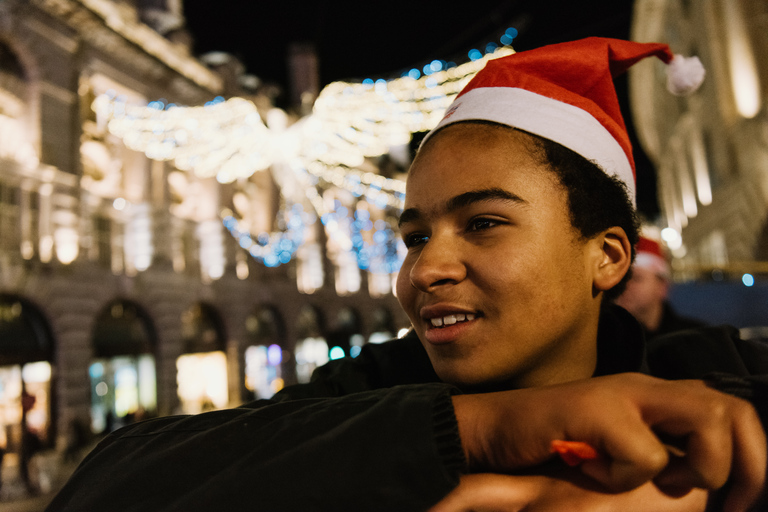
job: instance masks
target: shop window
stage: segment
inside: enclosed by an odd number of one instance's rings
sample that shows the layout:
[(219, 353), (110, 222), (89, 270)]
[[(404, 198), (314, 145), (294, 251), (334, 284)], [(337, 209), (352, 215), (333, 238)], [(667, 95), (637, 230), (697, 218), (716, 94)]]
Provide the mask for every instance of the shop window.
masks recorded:
[(182, 330), (185, 354), (177, 358), (177, 390), (183, 412), (191, 414), (227, 407), (229, 400), (228, 391), (226, 347), (226, 336), (221, 318), (213, 307), (206, 304), (199, 303), (194, 305), (182, 315)]
[(284, 359), (282, 346), (283, 332), (282, 322), (277, 311), (270, 308), (262, 308), (247, 318), (246, 325), (249, 346), (245, 350), (245, 385), (247, 390), (253, 394), (248, 398), (269, 398), (284, 386), (282, 364)]
[(307, 305), (301, 309), (298, 318), (298, 339), (295, 349), (296, 373), (298, 383), (309, 383), (313, 370), (329, 361), (329, 348), (321, 327), (322, 319), (314, 307)]
[(47, 322), (41, 312), (34, 305), (19, 297), (0, 294), (0, 447), (5, 450), (4, 465), (17, 465), (22, 473), (27, 469), (28, 458), (35, 449), (52, 445), (54, 437), (52, 430), (53, 422), (51, 416), (51, 373), (52, 340)]
[(381, 343), (393, 338), (395, 333), (394, 323), (390, 312), (382, 307), (374, 311), (373, 317), (372, 334), (369, 336), (368, 343)]
[(110, 304), (97, 318), (93, 336), (94, 358), (88, 368), (91, 386), (91, 428), (94, 433), (109, 432), (119, 427), (155, 414), (157, 409), (156, 396), (156, 375), (154, 351), (155, 341), (154, 329), (149, 318), (139, 306), (131, 302), (119, 300)]
[(332, 359), (339, 359), (348, 356), (356, 357), (365, 341), (361, 333), (361, 323), (358, 315), (352, 308), (343, 308), (338, 313), (328, 337), (328, 343), (330, 346), (329, 357)]

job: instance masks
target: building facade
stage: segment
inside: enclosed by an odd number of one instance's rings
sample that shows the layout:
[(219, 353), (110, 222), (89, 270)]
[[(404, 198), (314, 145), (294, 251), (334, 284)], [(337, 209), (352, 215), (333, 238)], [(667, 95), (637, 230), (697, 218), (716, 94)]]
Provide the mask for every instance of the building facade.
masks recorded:
[(700, 90), (688, 97), (676, 97), (666, 91), (665, 65), (650, 60), (633, 67), (630, 76), (630, 100), (638, 135), (647, 153), (655, 163), (662, 218), (660, 222), (667, 242), (675, 257), (674, 266), (678, 278), (689, 279), (704, 276), (719, 280), (744, 274), (765, 274), (768, 270), (768, 110), (768, 4), (760, 0), (637, 0), (632, 23), (632, 39), (669, 43), (674, 53), (699, 56), (708, 73)]
[[(227, 183), (181, 171), (170, 162), (153, 160), (107, 129), (110, 122), (93, 109), (94, 100), (106, 94), (140, 106), (159, 99), (181, 105), (202, 105), (219, 96), (249, 95), (265, 117), (270, 103), (255, 91), (244, 90), (237, 69), (224, 57), (205, 63), (191, 56), (178, 3), (95, 0), (1, 0), (0, 5), (0, 428), (0, 444), (18, 455), (24, 430), (32, 431), (48, 447), (68, 445), (77, 430), (99, 433), (141, 417), (232, 406), (259, 396), (268, 396), (283, 384), (306, 379), (314, 366), (336, 355), (348, 355), (364, 343), (390, 337), (409, 324), (392, 293), (392, 275), (365, 272), (329, 239), (320, 222), (306, 222), (306, 240), (284, 264), (268, 266), (249, 254), (225, 221), (236, 217), (250, 233), (269, 232), (284, 207), (274, 175), (267, 170)], [(328, 192), (322, 199), (342, 207), (348, 199), (346, 191)]]

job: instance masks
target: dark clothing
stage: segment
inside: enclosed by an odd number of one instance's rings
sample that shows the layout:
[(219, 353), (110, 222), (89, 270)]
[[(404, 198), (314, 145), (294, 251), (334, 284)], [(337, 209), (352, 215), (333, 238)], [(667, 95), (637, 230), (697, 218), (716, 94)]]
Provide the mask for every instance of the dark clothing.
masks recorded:
[[(51, 504), (47, 511), (172, 511), (249, 510), (272, 511), (422, 511), (436, 503), (456, 486), (465, 463), (451, 398), (459, 389), (439, 381), (418, 339), (413, 334), (381, 345), (366, 345), (357, 358), (334, 361), (316, 371), (310, 384), (289, 387), (271, 400), (259, 400), (235, 409), (190, 416), (160, 418), (124, 427), (107, 437), (85, 460)], [(764, 424), (768, 423), (768, 347), (739, 340), (735, 329), (716, 328), (659, 338), (645, 346), (640, 326), (626, 311), (610, 306), (601, 317), (598, 338), (598, 362), (596, 375), (640, 371), (669, 378), (702, 378), (715, 371), (728, 373), (711, 377), (716, 387), (749, 399), (758, 409)]]
[(697, 319), (680, 315), (674, 309), (666, 300), (663, 304), (663, 311), (661, 320), (657, 329), (653, 331), (647, 330), (646, 334), (649, 339), (667, 334), (673, 332), (689, 329), (695, 329), (701, 327), (706, 327), (706, 323)]

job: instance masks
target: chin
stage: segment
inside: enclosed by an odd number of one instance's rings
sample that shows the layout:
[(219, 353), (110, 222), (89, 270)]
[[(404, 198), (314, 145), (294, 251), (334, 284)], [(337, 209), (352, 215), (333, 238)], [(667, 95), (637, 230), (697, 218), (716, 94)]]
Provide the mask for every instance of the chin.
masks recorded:
[(483, 373), (467, 372), (466, 368), (460, 369), (449, 367), (438, 368), (436, 365), (435, 370), (438, 376), (443, 382), (454, 385), (464, 392), (469, 393), (489, 392), (510, 389), (506, 379), (493, 376)]

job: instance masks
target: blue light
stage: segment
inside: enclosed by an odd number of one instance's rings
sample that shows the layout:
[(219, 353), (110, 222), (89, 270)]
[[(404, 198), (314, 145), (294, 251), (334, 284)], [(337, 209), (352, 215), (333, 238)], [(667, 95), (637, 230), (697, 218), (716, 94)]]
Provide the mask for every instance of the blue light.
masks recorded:
[(425, 86), (430, 89), (435, 88), (438, 84), (436, 80), (432, 77), (429, 77), (425, 82)]
[(272, 366), (278, 366), (282, 361), (282, 349), (277, 344), (273, 344), (268, 347), (267, 358), (269, 362)]
[(97, 362), (97, 363), (92, 364), (89, 369), (90, 377), (93, 379), (97, 379), (102, 377), (104, 373), (104, 368), (102, 364)]
[(414, 68), (408, 72), (408, 76), (413, 79), (417, 79), (420, 78), (421, 74), (421, 73), (418, 69)]
[(498, 47), (497, 43), (491, 42), (486, 45), (485, 50), (486, 54), (489, 54), (494, 52)]
[(329, 358), (332, 360), (340, 359), (345, 357), (345, 354), (344, 349), (338, 346), (335, 346), (330, 349), (329, 356)]
[(428, 64), (426, 64), (422, 69), (424, 75), (430, 75), (432, 72), (431, 66)]
[(505, 35), (512, 39), (516, 38), (518, 35), (518, 31), (515, 27), (510, 27), (505, 31)]
[(374, 82), (372, 79), (368, 78), (366, 79), (364, 79), (362, 83), (365, 89), (369, 89), (373, 87), (374, 86)]
[(350, 349), (350, 356), (353, 358), (357, 357), (360, 353), (361, 351), (361, 347), (357, 346), (352, 346)]
[(512, 44), (513, 40), (514, 39), (510, 37), (506, 34), (505, 34), (500, 37), (500, 41), (503, 45), (507, 46)]
[(480, 59), (483, 57), (483, 53), (476, 49), (473, 49), (468, 52), (468, 56), (472, 62)]
[(439, 60), (434, 60), (430, 63), (430, 67), (433, 72), (437, 72), (443, 69), (443, 63)]
[(272, 254), (268, 255), (264, 257), (264, 262), (265, 266), (270, 267), (275, 267), (279, 265), (279, 261), (277, 257)]
[(754, 285), (755, 281), (754, 277), (751, 274), (747, 273), (742, 276), (742, 281), (745, 286), (750, 287)]

